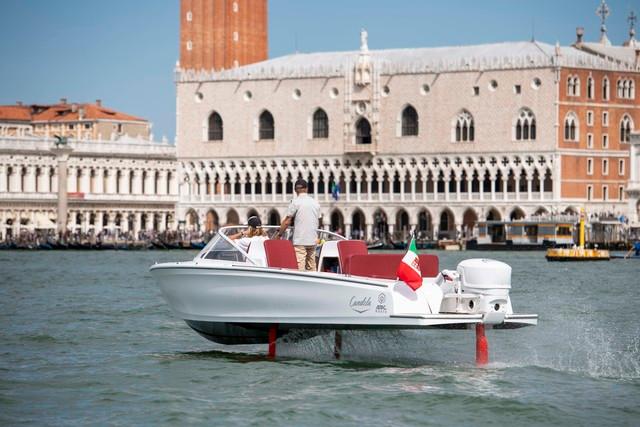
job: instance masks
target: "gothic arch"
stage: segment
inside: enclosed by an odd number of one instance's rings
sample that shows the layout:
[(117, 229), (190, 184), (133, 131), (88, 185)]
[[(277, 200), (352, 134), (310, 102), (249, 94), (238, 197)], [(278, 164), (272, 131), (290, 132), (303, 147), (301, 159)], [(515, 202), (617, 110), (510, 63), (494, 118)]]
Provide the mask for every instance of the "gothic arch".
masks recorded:
[(466, 109), (462, 109), (456, 116), (453, 121), (452, 126), (452, 141), (457, 142), (473, 142), (475, 139), (475, 127), (473, 115)]
[(371, 130), (371, 126), (368, 120), (364, 117), (360, 117), (355, 124), (356, 144), (371, 144), (372, 142)]
[(329, 121), (327, 113), (321, 108), (317, 108), (312, 116), (312, 138), (317, 139), (325, 139), (329, 137)]
[(497, 208), (493, 207), (491, 207), (487, 212), (486, 216), (486, 220), (491, 221), (500, 221), (502, 220), (502, 216), (500, 212)]
[(212, 141), (219, 141), (223, 140), (223, 122), (222, 118), (218, 112), (214, 111), (209, 115), (207, 122), (207, 140)]
[(455, 222), (455, 217), (453, 212), (448, 208), (442, 210), (440, 216), (439, 225), (439, 229), (438, 238), (452, 239), (456, 239)]
[(509, 216), (511, 221), (517, 220), (521, 220), (525, 219), (526, 215), (526, 214), (522, 208), (518, 207), (514, 207), (511, 212)]
[(340, 209), (336, 208), (330, 213), (330, 231), (334, 232), (341, 235), (345, 235), (344, 222), (344, 217)]
[(275, 124), (273, 116), (268, 110), (263, 110), (258, 119), (258, 140), (271, 140), (275, 139)]
[(463, 216), (463, 223), (462, 221), (463, 227), (462, 232), (464, 238), (468, 238), (473, 237), (476, 224), (478, 220), (478, 216), (476, 212), (473, 208), (469, 207), (464, 211)]
[(238, 212), (234, 209), (229, 209), (226, 214), (226, 225), (239, 225), (240, 222)]
[(419, 132), (419, 118), (417, 110), (411, 105), (407, 104), (402, 110), (400, 114), (400, 136), (418, 136)]

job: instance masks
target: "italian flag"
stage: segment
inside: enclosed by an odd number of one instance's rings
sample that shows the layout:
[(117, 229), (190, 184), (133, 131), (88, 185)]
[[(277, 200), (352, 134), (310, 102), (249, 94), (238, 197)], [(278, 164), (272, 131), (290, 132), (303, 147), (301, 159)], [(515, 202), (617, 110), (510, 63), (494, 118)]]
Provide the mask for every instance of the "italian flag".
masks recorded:
[(415, 291), (422, 285), (422, 278), (419, 263), (419, 259), (414, 237), (412, 238), (407, 252), (402, 259), (397, 271), (397, 275), (398, 279), (403, 281)]

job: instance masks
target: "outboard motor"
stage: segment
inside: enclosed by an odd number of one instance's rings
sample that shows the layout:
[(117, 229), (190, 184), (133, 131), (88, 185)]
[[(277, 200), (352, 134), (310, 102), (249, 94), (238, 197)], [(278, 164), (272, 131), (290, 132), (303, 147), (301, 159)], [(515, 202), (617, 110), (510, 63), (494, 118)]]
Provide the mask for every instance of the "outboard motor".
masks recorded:
[(456, 282), (453, 286), (446, 284), (442, 286), (445, 293), (441, 308), (441, 312), (479, 314), (484, 314), (484, 323), (494, 324), (502, 323), (507, 312), (509, 303), (509, 290), (511, 286), (511, 267), (503, 262), (486, 259), (469, 259), (458, 263)]

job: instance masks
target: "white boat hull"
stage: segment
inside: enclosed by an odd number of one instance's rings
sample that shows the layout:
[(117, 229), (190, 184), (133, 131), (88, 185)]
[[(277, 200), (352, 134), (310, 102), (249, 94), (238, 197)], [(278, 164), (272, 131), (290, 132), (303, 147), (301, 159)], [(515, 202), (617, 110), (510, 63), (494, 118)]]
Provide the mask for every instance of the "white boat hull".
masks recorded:
[[(185, 320), (189, 326), (208, 339), (225, 344), (268, 343), (267, 330), (276, 324), (280, 335), (292, 329), (318, 330), (323, 329), (370, 329), (461, 328), (466, 328), (483, 322), (483, 314), (440, 314), (428, 292), (435, 286), (429, 281), (415, 292), (402, 282), (318, 272), (309, 272), (253, 266), (247, 264), (218, 261), (157, 264), (151, 267), (151, 273), (157, 281), (164, 297), (176, 315)], [(537, 323), (537, 317), (507, 316), (504, 322), (496, 327), (518, 327)]]

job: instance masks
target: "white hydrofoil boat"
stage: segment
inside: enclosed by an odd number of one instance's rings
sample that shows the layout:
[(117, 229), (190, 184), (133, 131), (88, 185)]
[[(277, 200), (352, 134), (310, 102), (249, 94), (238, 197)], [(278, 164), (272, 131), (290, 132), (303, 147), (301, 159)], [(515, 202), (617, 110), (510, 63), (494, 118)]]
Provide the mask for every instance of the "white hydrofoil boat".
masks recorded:
[[(155, 264), (150, 269), (171, 309), (199, 334), (212, 341), (224, 344), (248, 344), (269, 343), (269, 354), (275, 355), (275, 340), (293, 330), (306, 330), (308, 337), (323, 330), (410, 329), (446, 328), (451, 329), (476, 328), (478, 357), (480, 363), (487, 358), (485, 328), (513, 329), (537, 324), (537, 314), (514, 314), (509, 294), (511, 286), (511, 267), (501, 262), (485, 259), (469, 259), (458, 264), (456, 270), (440, 270), (437, 255), (419, 255), (423, 284), (415, 291), (396, 277), (396, 271), (403, 254), (369, 254), (365, 242), (349, 240), (330, 232), (319, 230), (318, 271), (298, 271), (293, 245), (287, 238), (252, 242), (246, 252), (228, 238), (245, 227), (222, 227), (206, 246), (192, 261)], [(265, 227), (268, 233), (274, 234), (276, 227)]]

